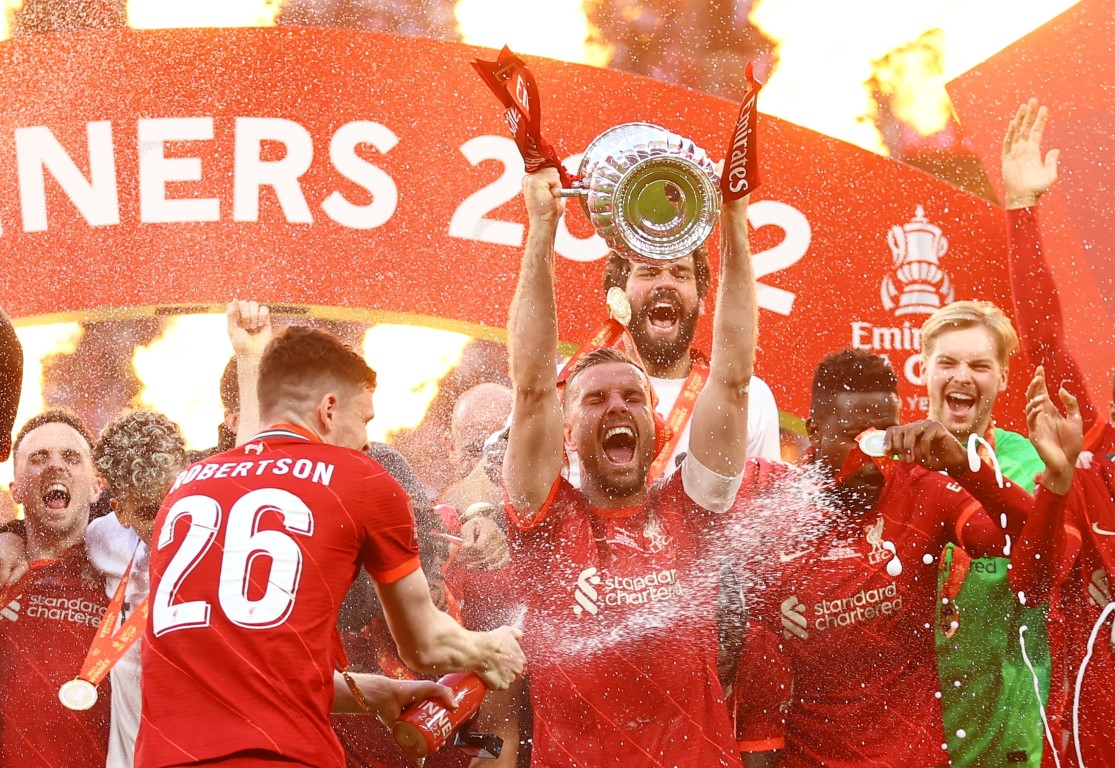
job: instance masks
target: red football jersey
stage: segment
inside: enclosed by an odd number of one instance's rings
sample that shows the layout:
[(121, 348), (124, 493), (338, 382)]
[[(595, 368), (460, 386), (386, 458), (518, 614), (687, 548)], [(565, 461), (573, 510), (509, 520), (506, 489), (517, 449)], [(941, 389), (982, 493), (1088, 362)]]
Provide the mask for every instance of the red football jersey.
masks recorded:
[(748, 623), (746, 638), (742, 647), (736, 676), (729, 702), (729, 708), (734, 718), (736, 735), (740, 752), (757, 753), (782, 750), (785, 746), (785, 712), (791, 696), (792, 674), (778, 636), (759, 622)]
[(522, 524), (508, 504), (513, 567), (528, 609), (524, 629), (533, 716), (532, 764), (548, 766), (674, 766), (700, 768), (741, 765), (717, 674), (716, 596), (719, 583), (717, 563), (702, 563), (698, 555), (699, 530), (709, 514), (686, 497), (678, 471), (640, 506), (618, 510), (592, 509), (581, 492), (561, 478), (547, 507), (528, 524)]
[(70, 549), (64, 558), (34, 568), (21, 584), (14, 599), (0, 609), (0, 763), (4, 768), (23, 768), (34, 765), (55, 768), (80, 768), (105, 764), (108, 741), (111, 696), (108, 680), (100, 683), (98, 701), (92, 709), (80, 713), (63, 707), (57, 694), (61, 685), (77, 676), (105, 612), (107, 601), (102, 577), (89, 566), (83, 543)]
[[(775, 555), (779, 562), (760, 578), (766, 586), (747, 595), (752, 614), (780, 633), (793, 678), (793, 693), (786, 719), (786, 742), (782, 764), (788, 768), (823, 765), (833, 768), (925, 768), (949, 764), (940, 704), (934, 638), (938, 558), (946, 541), (961, 543), (974, 555), (1002, 554), (1007, 536), (995, 521), (1005, 512), (1013, 532), (1019, 528), (1033, 500), (1014, 484), (999, 490), (988, 466), (964, 476), (961, 483), (910, 464), (895, 463), (876, 505), (866, 513), (851, 512), (834, 503), (825, 506), (812, 537), (791, 539)], [(824, 504), (824, 495), (809, 490), (810, 481), (795, 470), (776, 472), (766, 462), (749, 461), (738, 511), (745, 515), (752, 496), (765, 492), (785, 499), (785, 504)], [(978, 492), (993, 516), (985, 515), (964, 485)], [(766, 476), (765, 489), (751, 482), (755, 476)]]
[[(1035, 517), (1024, 530), (1011, 575), (1012, 587), (1028, 596), (1028, 601), (1050, 602), (1049, 628), (1056, 696), (1051, 693), (1049, 708), (1050, 731), (1059, 745), (1062, 730), (1068, 738), (1058, 762), (1064, 768), (1081, 766), (1078, 756), (1088, 768), (1115, 768), (1115, 700), (1111, 697), (1115, 687), (1115, 567), (1115, 464), (1108, 460), (1097, 460), (1089, 470), (1078, 469), (1069, 495), (1062, 497), (1039, 486)], [(1042, 766), (1053, 766), (1057, 763), (1047, 748)]]
[(394, 582), (419, 568), (413, 517), (406, 492), (380, 465), (360, 452), (322, 444), (300, 429), (282, 425), (263, 432), (247, 444), (194, 465), (180, 475), (158, 514), (151, 553), (151, 617), (143, 644), (143, 718), (136, 748), (136, 765), (145, 768), (232, 757), (344, 766), (342, 751), (328, 721), (333, 695), (332, 674), (338, 655), (335, 627), (341, 603), (361, 565), (380, 583)]

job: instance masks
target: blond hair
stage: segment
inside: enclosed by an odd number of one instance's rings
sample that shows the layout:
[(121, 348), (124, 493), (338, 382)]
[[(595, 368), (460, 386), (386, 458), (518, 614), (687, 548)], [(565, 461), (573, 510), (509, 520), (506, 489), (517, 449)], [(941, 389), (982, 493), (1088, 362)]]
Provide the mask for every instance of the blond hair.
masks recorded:
[(994, 340), (1000, 366), (1007, 368), (1010, 356), (1019, 346), (1018, 336), (1010, 320), (997, 306), (990, 302), (965, 300), (951, 303), (933, 313), (925, 322), (921, 329), (921, 342), (923, 358), (929, 357), (938, 337), (944, 333), (976, 326), (981, 326), (987, 328)]

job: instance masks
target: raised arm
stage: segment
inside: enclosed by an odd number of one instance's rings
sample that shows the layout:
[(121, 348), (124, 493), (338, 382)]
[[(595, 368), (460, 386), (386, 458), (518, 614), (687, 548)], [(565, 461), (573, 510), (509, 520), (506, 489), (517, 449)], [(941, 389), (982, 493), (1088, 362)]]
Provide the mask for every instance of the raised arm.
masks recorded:
[(556, 169), (548, 168), (523, 178), (523, 193), (529, 220), (528, 234), (517, 286), (511, 307), (508, 327), (510, 370), (514, 399), (509, 440), (503, 466), (504, 483), (511, 505), (520, 517), (528, 518), (540, 512), (562, 467), (563, 421), (556, 383), (555, 357), (558, 340), (556, 305), (553, 282), (554, 264), (554, 243), (559, 220), (564, 211), (565, 201), (556, 195), (561, 183)]
[(236, 442), (239, 446), (251, 439), (260, 429), (258, 389), (259, 368), (263, 353), (272, 336), (269, 308), (254, 301), (234, 300), (228, 304), (226, 311), (229, 337), (233, 347), (237, 365), (237, 379), (239, 394), (239, 411)]
[(757, 320), (754, 283), (747, 228), (747, 197), (724, 204), (721, 216), (721, 251), (717, 295), (713, 318), (713, 335), (709, 377), (694, 406), (689, 447), (691, 455), (703, 466), (722, 476), (731, 477), (742, 473), (746, 456), (748, 388), (753, 371)]
[[(1048, 116), (1048, 109), (1032, 98), (1017, 110), (1004, 136), (1001, 159), (1008, 219), (1009, 249), (1008, 263), (1012, 297), (1023, 349), (1032, 364), (1044, 365), (1051, 379), (1084, 393), (1082, 372), (1066, 342), (1061, 305), (1056, 284), (1043, 254), (1037, 210), (1040, 199), (1057, 181), (1059, 149), (1052, 149), (1043, 158), (1041, 145)], [(1084, 394), (1081, 410), (1086, 424), (1090, 425), (1099, 417), (1091, 401)]]

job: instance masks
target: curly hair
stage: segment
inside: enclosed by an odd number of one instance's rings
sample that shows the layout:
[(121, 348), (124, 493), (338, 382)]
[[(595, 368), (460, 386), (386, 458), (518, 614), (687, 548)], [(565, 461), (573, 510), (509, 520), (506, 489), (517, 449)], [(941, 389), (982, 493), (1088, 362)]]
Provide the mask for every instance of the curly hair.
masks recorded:
[(865, 350), (848, 348), (828, 354), (819, 364), (813, 377), (811, 413), (815, 414), (831, 408), (837, 396), (841, 394), (870, 393), (898, 393), (897, 378), (888, 360)]
[(141, 504), (159, 504), (165, 496), (177, 475), (186, 463), (185, 441), (178, 425), (159, 412), (139, 408), (112, 421), (101, 433), (94, 450), (94, 466), (109, 484), (114, 494), (118, 497), (130, 499)]

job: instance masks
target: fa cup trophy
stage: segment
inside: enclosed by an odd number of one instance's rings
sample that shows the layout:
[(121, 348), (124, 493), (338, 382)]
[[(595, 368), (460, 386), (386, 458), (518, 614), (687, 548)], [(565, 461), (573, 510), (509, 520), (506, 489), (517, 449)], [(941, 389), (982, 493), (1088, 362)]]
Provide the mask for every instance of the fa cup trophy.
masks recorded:
[(592, 225), (612, 249), (636, 261), (669, 262), (691, 254), (711, 233), (720, 211), (719, 173), (707, 154), (690, 140), (649, 123), (638, 122), (612, 127), (596, 138), (584, 152), (578, 174), (580, 178), (562, 191), (562, 195), (578, 197)]
[(520, 58), (504, 47), (496, 62), (474, 61), (473, 66), (506, 108), (505, 116), (530, 173), (545, 167), (556, 167), (562, 179), (562, 196), (577, 197), (596, 231), (612, 249), (631, 260), (649, 263), (673, 262), (690, 254), (709, 237), (717, 221), (722, 199), (734, 200), (751, 193), (759, 184), (754, 135), (756, 113), (753, 106), (760, 87), (749, 64), (746, 73), (749, 88), (728, 150), (723, 177), (705, 152), (692, 141), (657, 125), (643, 122), (626, 123), (604, 131), (592, 141), (583, 154), (578, 174), (574, 178), (562, 166), (553, 147), (541, 137), (538, 89), (533, 76)]

